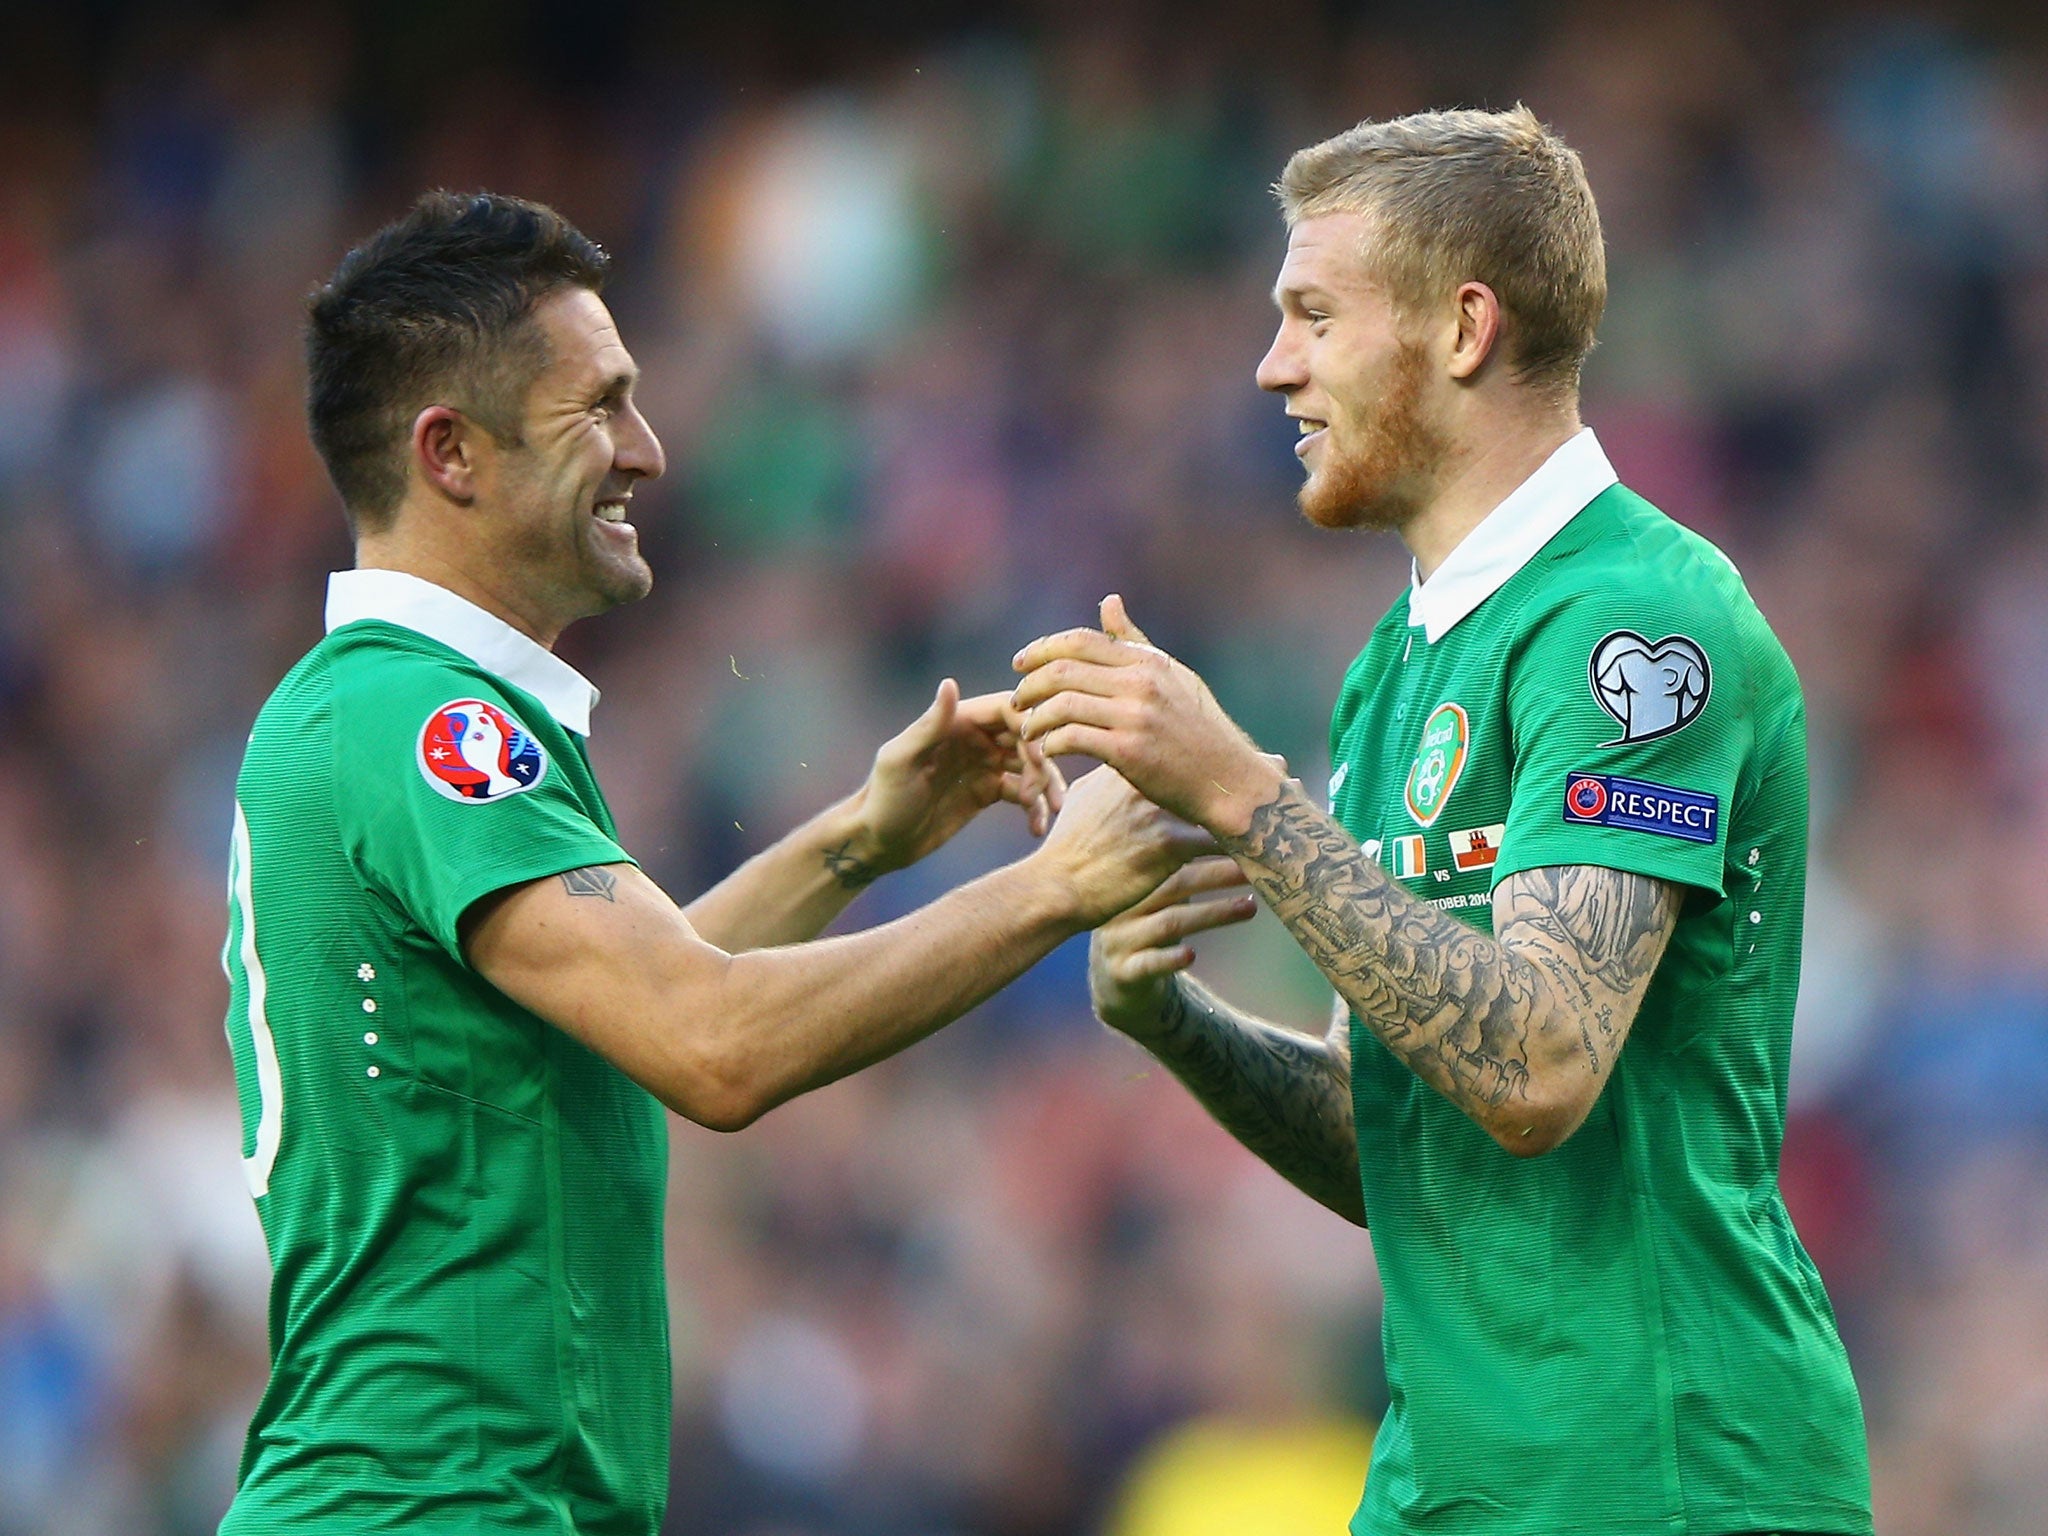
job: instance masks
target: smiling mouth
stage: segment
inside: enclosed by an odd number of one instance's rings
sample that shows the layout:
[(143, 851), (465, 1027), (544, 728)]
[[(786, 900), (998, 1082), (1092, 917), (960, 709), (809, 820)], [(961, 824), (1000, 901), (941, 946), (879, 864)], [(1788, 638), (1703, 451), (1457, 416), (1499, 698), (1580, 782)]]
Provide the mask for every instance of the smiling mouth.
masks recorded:
[(623, 524), (626, 520), (627, 503), (632, 499), (628, 496), (597, 501), (593, 507), (593, 516), (599, 521), (614, 524)]

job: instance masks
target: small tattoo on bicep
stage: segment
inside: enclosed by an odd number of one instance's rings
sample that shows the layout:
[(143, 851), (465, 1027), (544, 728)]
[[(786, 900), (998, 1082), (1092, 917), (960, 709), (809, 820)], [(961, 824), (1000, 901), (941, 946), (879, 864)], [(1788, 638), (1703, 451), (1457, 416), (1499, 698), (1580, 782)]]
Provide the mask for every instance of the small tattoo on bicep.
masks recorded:
[(575, 897), (598, 897), (608, 902), (616, 903), (617, 877), (607, 868), (592, 866), (561, 872), (559, 876), (568, 894)]

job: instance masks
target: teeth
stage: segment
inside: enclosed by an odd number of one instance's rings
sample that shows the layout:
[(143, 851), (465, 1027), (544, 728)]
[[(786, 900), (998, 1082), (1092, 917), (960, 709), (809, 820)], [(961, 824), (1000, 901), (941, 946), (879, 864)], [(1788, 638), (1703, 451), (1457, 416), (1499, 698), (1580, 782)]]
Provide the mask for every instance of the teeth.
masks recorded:
[(594, 508), (594, 515), (600, 520), (613, 523), (619, 523), (625, 520), (625, 503), (621, 501), (597, 503)]
[(1317, 420), (1299, 417), (1298, 421), (1299, 435), (1306, 436), (1324, 429), (1327, 423)]

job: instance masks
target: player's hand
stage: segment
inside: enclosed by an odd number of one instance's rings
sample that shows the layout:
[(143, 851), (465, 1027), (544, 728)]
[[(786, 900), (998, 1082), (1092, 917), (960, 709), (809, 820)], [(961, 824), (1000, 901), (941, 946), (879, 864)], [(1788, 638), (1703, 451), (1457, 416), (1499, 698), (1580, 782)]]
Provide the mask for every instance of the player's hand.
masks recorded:
[(1032, 857), (1069, 891), (1079, 923), (1092, 928), (1141, 901), (1187, 861), (1217, 851), (1211, 836), (1145, 798), (1113, 770), (1099, 767), (1078, 778), (1068, 790), (1064, 806), (1043, 845)]
[(1285, 773), (1225, 714), (1200, 676), (1151, 644), (1126, 614), (1120, 597), (1111, 594), (1101, 605), (1102, 630), (1074, 629), (1036, 640), (1017, 654), (1013, 665), (1025, 675), (1010, 700), (1022, 719), (1022, 739), (1052, 756), (1076, 752), (1110, 765), (1157, 803), (1219, 835), (1242, 834), (1254, 809), (1275, 797)]
[(1184, 865), (1146, 897), (1095, 931), (1090, 942), (1089, 985), (1094, 1012), (1105, 1025), (1141, 1040), (1159, 1023), (1176, 974), (1190, 966), (1196, 955), (1188, 940), (1197, 933), (1246, 921), (1257, 913), (1256, 897), (1244, 890), (1222, 899), (1199, 899), (1211, 893), (1245, 886), (1246, 878), (1233, 859), (1207, 856)]
[(1044, 836), (1064, 801), (1065, 781), (1036, 744), (1023, 743), (1006, 694), (993, 693), (962, 700), (955, 680), (943, 680), (929, 709), (879, 749), (870, 776), (854, 801), (870, 856), (863, 861), (878, 872), (901, 868), (934, 852), (990, 804), (1002, 799), (1023, 807), (1032, 835)]

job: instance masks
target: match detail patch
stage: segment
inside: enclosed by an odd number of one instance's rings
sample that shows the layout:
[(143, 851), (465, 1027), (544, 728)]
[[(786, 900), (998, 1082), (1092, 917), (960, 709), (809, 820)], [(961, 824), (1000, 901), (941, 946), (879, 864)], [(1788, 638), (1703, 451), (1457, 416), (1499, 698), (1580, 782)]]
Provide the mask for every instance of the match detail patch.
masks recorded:
[(1500, 844), (1505, 832), (1505, 823), (1448, 834), (1453, 866), (1458, 873), (1469, 873), (1492, 868), (1498, 861)]
[(1427, 872), (1427, 864), (1425, 840), (1422, 835), (1395, 837), (1385, 844), (1384, 864), (1390, 874), (1397, 879), (1411, 879)]
[(418, 742), (418, 765), (427, 783), (445, 798), (464, 803), (478, 803), (503, 798), (535, 787), (545, 776), (549, 762), (539, 742), (509, 713), (491, 702), (475, 699), (459, 699), (440, 706), (427, 718)]
[(1600, 639), (1589, 658), (1589, 681), (1598, 704), (1622, 727), (1622, 734), (1604, 746), (1647, 741), (1670, 735), (1690, 725), (1704, 711), (1711, 689), (1711, 669), (1705, 650), (1689, 637), (1673, 634), (1653, 642), (1632, 630), (1615, 630)]
[(1719, 811), (1718, 796), (1616, 776), (1576, 772), (1567, 777), (1562, 818), (1566, 823), (1608, 826), (1676, 837), (1708, 845), (1716, 841)]

